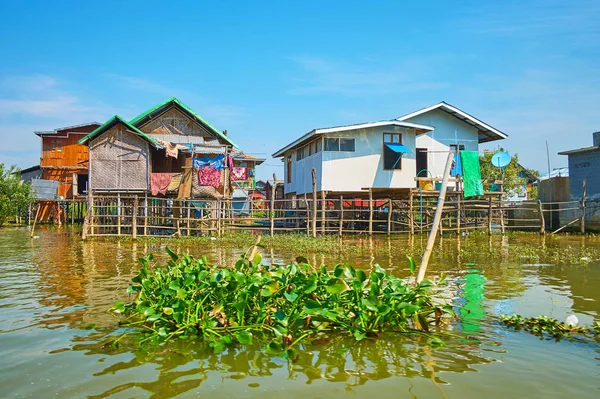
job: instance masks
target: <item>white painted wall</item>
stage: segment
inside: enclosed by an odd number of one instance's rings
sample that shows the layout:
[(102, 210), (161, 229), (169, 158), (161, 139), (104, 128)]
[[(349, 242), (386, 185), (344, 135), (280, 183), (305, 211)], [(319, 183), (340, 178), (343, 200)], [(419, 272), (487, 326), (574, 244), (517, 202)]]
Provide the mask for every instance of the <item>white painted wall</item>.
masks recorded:
[(428, 148), (428, 168), (433, 177), (441, 177), (443, 174), (448, 154), (442, 151), (449, 151), (449, 144), (461, 144), (465, 146), (465, 150), (474, 151), (478, 151), (479, 147), (478, 140), (478, 129), (441, 110), (437, 109), (424, 114), (418, 115), (406, 121), (409, 122), (427, 125), (436, 128), (431, 132), (417, 136), (416, 143), (416, 148)]
[[(285, 193), (295, 193), (299, 195), (312, 192), (312, 180), (311, 173), (312, 167), (316, 168), (317, 174), (317, 191), (360, 191), (365, 188), (404, 188), (415, 187), (416, 164), (415, 157), (415, 134), (413, 130), (394, 126), (389, 126), (326, 134), (322, 137), (355, 138), (355, 152), (337, 152), (321, 151), (297, 162), (295, 149), (285, 155), (292, 154), (292, 183), (285, 183)], [(402, 133), (402, 144), (409, 148), (412, 152), (403, 155), (401, 170), (383, 170), (383, 137), (384, 133)], [(287, 176), (287, 164), (284, 157), (284, 180)]]

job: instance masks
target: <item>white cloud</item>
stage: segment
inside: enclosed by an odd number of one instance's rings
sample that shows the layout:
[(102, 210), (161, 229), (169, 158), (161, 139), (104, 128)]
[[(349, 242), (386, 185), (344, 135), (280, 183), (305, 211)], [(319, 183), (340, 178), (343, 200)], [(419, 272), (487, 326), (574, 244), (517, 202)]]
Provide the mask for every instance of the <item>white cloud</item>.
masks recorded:
[(288, 91), (290, 94), (305, 95), (309, 94), (328, 93), (351, 95), (363, 95), (400, 92), (408, 92), (437, 89), (447, 85), (435, 79), (431, 80), (427, 76), (427, 62), (422, 58), (418, 60), (406, 60), (401, 63), (391, 64), (382, 60), (371, 60), (362, 65), (341, 61), (333, 61), (325, 58), (312, 56), (295, 56), (289, 58), (300, 70), (297, 76), (292, 79), (298, 86)]

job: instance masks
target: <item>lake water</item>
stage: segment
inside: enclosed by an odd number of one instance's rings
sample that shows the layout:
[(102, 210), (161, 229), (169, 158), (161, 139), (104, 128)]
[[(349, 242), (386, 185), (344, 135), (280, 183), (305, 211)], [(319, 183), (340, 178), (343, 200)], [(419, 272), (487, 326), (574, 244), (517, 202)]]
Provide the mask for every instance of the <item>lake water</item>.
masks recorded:
[[(81, 241), (77, 230), (42, 228), (33, 240), (26, 229), (0, 229), (0, 388), (4, 398), (96, 398), (169, 397), (254, 398), (336, 398), (340, 397), (413, 398), (600, 398), (600, 344), (590, 339), (564, 339), (559, 342), (509, 330), (499, 323), (498, 314), (548, 315), (561, 320), (574, 313), (586, 327), (600, 320), (600, 263), (579, 260), (600, 253), (600, 242), (597, 238), (565, 237), (545, 239), (537, 235), (493, 236), (476, 235), (445, 239), (437, 245), (430, 269), (431, 274), (447, 273), (460, 318), (448, 327), (454, 335), (444, 337), (446, 345), (435, 349), (422, 337), (396, 335), (357, 343), (338, 336), (329, 341), (302, 346), (295, 362), (263, 353), (260, 346), (231, 349), (215, 356), (204, 344), (181, 342), (145, 350), (125, 344), (117, 348), (107, 345), (108, 336), (118, 333), (117, 319), (106, 311), (116, 300), (127, 300), (126, 288), (138, 269), (137, 259), (148, 251), (162, 255), (166, 241), (149, 243)], [(359, 255), (312, 254), (306, 257), (314, 264), (348, 262), (367, 269), (375, 262), (401, 276), (408, 275), (405, 254), (418, 252), (424, 245), (425, 237), (383, 239), (368, 240), (364, 238), (347, 241), (360, 247)], [(217, 241), (171, 247), (197, 255), (206, 254), (211, 262), (230, 265), (242, 249), (220, 248)], [(267, 262), (289, 262), (301, 253), (269, 251), (263, 256)], [(531, 252), (555, 255), (549, 259), (532, 256)], [(510, 254), (513, 247), (521, 248), (519, 254)], [(567, 253), (560, 261), (556, 254)]]

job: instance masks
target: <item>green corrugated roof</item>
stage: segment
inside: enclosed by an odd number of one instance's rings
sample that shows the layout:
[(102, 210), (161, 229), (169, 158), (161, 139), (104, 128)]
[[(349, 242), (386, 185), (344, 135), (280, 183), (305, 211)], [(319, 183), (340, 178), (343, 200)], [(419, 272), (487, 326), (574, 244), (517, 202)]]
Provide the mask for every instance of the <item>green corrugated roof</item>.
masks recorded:
[(113, 126), (118, 123), (122, 123), (128, 128), (155, 146), (161, 146), (155, 139), (143, 132), (133, 125), (117, 115), (115, 115), (105, 123), (84, 137), (78, 141), (79, 144), (83, 144), (92, 138), (104, 132), (109, 129)]
[(135, 125), (146, 117), (152, 114), (166, 106), (172, 103), (176, 104), (180, 107), (190, 115), (208, 128), (215, 134), (219, 137), (224, 140), (232, 146), (237, 147), (235, 143), (220, 131), (217, 129), (207, 121), (197, 114), (189, 107), (175, 97), (172, 97), (148, 110), (134, 118), (129, 122), (133, 125)]

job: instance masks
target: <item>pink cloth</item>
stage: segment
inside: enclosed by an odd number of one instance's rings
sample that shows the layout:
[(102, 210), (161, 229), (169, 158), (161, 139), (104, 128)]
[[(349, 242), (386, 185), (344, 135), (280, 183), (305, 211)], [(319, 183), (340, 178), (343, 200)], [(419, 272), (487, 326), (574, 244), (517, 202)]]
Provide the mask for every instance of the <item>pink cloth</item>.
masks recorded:
[(150, 182), (152, 195), (157, 195), (158, 193), (165, 194), (170, 183), (174, 173), (152, 173), (151, 175)]
[(239, 167), (233, 167), (231, 170), (231, 177), (232, 181), (243, 181), (247, 180), (248, 176), (248, 173), (247, 168)]
[(234, 159), (230, 156), (227, 157), (228, 165), (229, 169), (233, 169), (234, 165), (233, 160)]
[(215, 167), (210, 166), (208, 167), (203, 167), (198, 169), (198, 181), (200, 186), (206, 186), (219, 187), (221, 178), (220, 173)]

